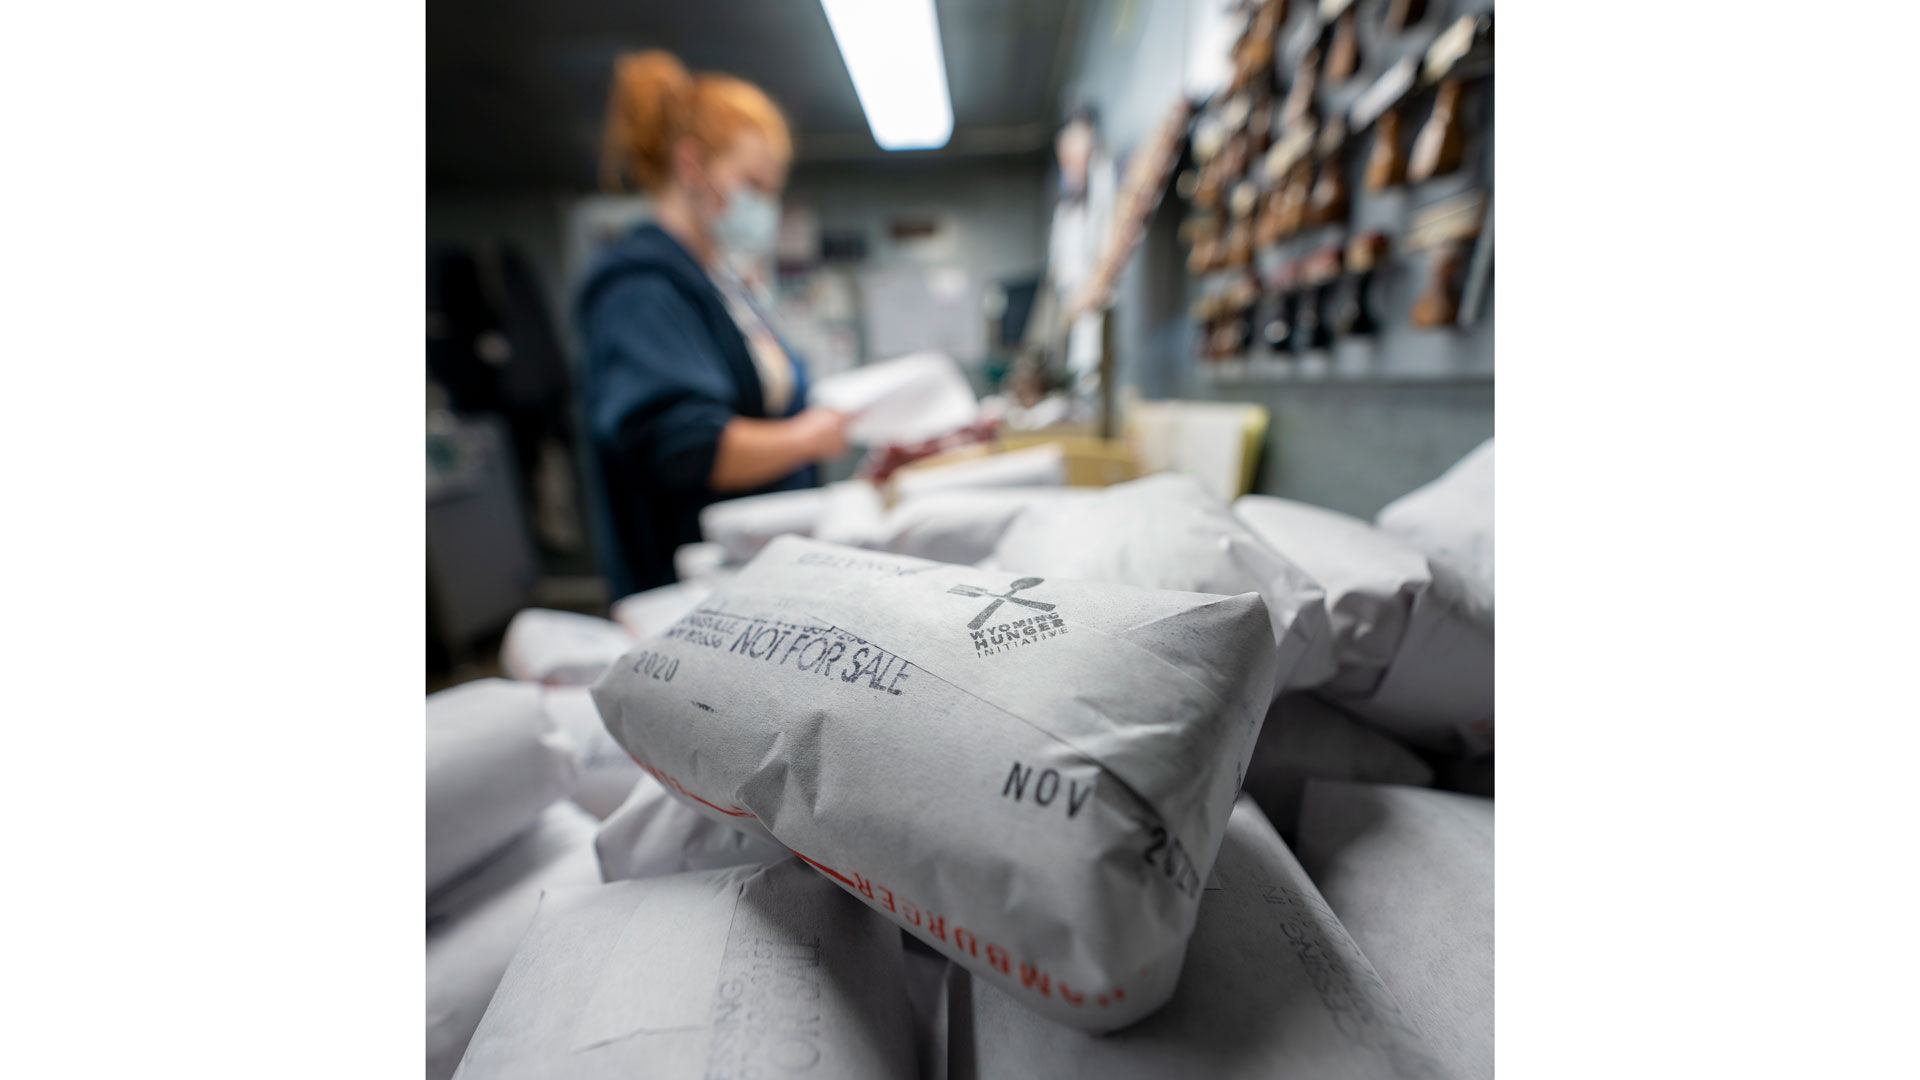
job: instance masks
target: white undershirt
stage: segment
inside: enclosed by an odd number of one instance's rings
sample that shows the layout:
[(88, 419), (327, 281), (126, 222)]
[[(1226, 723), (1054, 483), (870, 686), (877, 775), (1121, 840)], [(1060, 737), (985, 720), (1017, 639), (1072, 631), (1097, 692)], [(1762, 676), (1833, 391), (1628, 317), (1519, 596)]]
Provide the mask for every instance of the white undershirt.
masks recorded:
[(721, 294), (737, 327), (745, 338), (760, 381), (764, 406), (767, 416), (783, 416), (792, 400), (796, 382), (793, 362), (747, 295), (744, 285), (725, 270), (715, 270), (710, 276)]

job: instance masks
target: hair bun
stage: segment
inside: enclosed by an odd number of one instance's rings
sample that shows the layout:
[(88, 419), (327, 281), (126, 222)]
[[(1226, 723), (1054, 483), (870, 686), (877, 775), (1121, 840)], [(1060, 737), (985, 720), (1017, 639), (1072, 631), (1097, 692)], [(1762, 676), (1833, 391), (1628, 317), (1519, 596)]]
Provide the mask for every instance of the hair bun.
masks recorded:
[(693, 104), (694, 80), (683, 64), (670, 52), (658, 49), (620, 55), (614, 65), (602, 166), (603, 187), (620, 188), (620, 166), (624, 162), (642, 188), (654, 188), (670, 176), (673, 143), (685, 129)]
[(766, 137), (784, 169), (792, 154), (790, 131), (778, 106), (757, 87), (736, 77), (710, 72), (694, 78), (675, 56), (660, 49), (621, 55), (615, 60), (602, 153), (601, 185), (609, 191), (622, 190), (624, 177), (655, 193), (673, 178), (675, 148), (689, 138), (707, 155), (723, 152), (742, 131), (755, 130)]

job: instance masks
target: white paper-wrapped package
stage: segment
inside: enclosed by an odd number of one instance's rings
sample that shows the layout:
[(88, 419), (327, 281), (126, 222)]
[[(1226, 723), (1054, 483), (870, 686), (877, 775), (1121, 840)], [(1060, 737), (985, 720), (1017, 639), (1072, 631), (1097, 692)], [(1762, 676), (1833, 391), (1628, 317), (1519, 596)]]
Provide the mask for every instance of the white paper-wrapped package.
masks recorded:
[(1495, 576), (1495, 535), (1494, 502), (1495, 444), (1491, 437), (1432, 482), (1405, 495), (1384, 507), (1374, 519), (1379, 527), (1425, 553), (1448, 562), (1492, 587)]
[(1434, 781), (1434, 769), (1396, 739), (1348, 715), (1308, 692), (1283, 694), (1268, 713), (1247, 770), (1243, 790), (1256, 801), (1284, 838), (1294, 835), (1305, 784), (1311, 777), (1426, 786)]
[(1318, 893), (1314, 884), (1256, 807), (1243, 799), (1233, 810), (1220, 856), (1206, 890), (1178, 989), (1167, 1007), (1127, 1030), (1096, 1039), (1024, 1011), (998, 989), (973, 979), (950, 1023), (953, 1080), (1011, 1077), (1085, 1078), (1089, 1080), (1159, 1080), (1166, 1077), (1203, 1077), (1224, 1080), (1436, 1080), (1450, 1075)]
[(539, 904), (543, 889), (596, 884), (600, 881), (592, 844), (597, 823), (574, 805), (561, 800), (544, 810), (533, 828), (516, 839), (428, 907), (425, 952), (426, 1000), (426, 1072), (428, 1080), (445, 1080), (452, 1075)]
[(1490, 585), (1461, 573), (1442, 560), (1431, 561), (1432, 585), (1415, 597), (1407, 631), (1395, 659), (1376, 689), (1366, 697), (1340, 698), (1339, 704), (1412, 744), (1450, 753), (1481, 754), (1493, 750), (1495, 731), (1493, 681), (1494, 659), (1494, 596)]
[(809, 403), (852, 415), (846, 432), (850, 441), (859, 445), (913, 444), (941, 437), (976, 420), (979, 404), (964, 374), (947, 356), (930, 351), (871, 364), (821, 379), (809, 391)]
[(1018, 515), (1030, 507), (1072, 502), (1094, 496), (1095, 492), (1081, 488), (1047, 487), (1015, 487), (937, 490), (904, 499), (888, 512), (875, 536), (874, 548), (941, 562), (975, 564), (991, 555), (1002, 536)]
[(943, 956), (921, 945), (918, 939), (903, 935), (903, 956), (906, 968), (907, 988), (918, 1048), (918, 1076), (923, 1080), (947, 1080), (951, 1053), (949, 1033), (953, 999), (950, 991), (956, 971), (964, 978), (964, 969), (958, 968)]
[(566, 795), (574, 775), (571, 745), (554, 727), (544, 711), (541, 685), (490, 678), (463, 684), (426, 697), (426, 892), (430, 895), (531, 826), (545, 808)]
[(928, 944), (1055, 1019), (1091, 1030), (1112, 1030), (1150, 1012), (1170, 995), (1203, 882), (1271, 693), (1277, 659), (1259, 595), (1200, 595), (1012, 575), (788, 538), (776, 542), (695, 612), (612, 667), (593, 692), (614, 736), (681, 798), (715, 819), (776, 839)]
[(1089, 499), (1032, 508), (1015, 518), (992, 555), (994, 564), (1034, 573), (1155, 588), (1227, 594), (1256, 590), (1265, 599), (1283, 676), (1274, 690), (1309, 688), (1327, 680), (1335, 670), (1323, 590), (1309, 575), (1262, 541), (1193, 478), (1180, 474), (1162, 474), (1101, 489)]
[(809, 488), (721, 500), (702, 509), (699, 514), (701, 532), (706, 541), (717, 543), (725, 552), (729, 563), (742, 564), (750, 560), (774, 538), (784, 535), (811, 535), (825, 505), (825, 489)]
[(1494, 806), (1490, 799), (1420, 788), (1314, 780), (1307, 785), (1295, 848), (1330, 905), (1454, 1076), (1467, 1080), (1493, 1078), (1495, 1025)]
[(661, 632), (699, 605), (711, 592), (714, 586), (712, 580), (692, 580), (673, 583), (629, 595), (615, 602), (611, 607), (612, 618), (634, 640), (642, 640)]
[(799, 1076), (891, 1080), (915, 1075), (915, 1047), (898, 932), (790, 857), (775, 864), (548, 891), (477, 1031), (457, 1074), (463, 1080), (502, 1080), (539, 1077), (604, 1080)]
[(601, 880), (616, 881), (776, 861), (789, 855), (786, 848), (763, 835), (750, 834), (691, 809), (652, 776), (642, 773), (618, 808), (604, 819), (595, 841)]
[(509, 678), (560, 685), (587, 685), (596, 680), (605, 667), (633, 646), (634, 638), (615, 622), (582, 613), (531, 608), (516, 613), (504, 631), (499, 656), (501, 668)]
[(701, 580), (720, 572), (728, 564), (725, 549), (720, 545), (709, 540), (681, 545), (675, 549), (673, 560), (676, 576), (683, 583)]
[(904, 500), (936, 492), (957, 489), (1059, 487), (1066, 482), (1065, 452), (1059, 443), (1046, 443), (1030, 447), (946, 464), (899, 469), (892, 478), (897, 497)]
[(1494, 607), (1491, 589), (1357, 518), (1294, 501), (1258, 495), (1237, 500), (1233, 510), (1260, 538), (1320, 583), (1325, 590), (1339, 672), (1317, 691), (1339, 701), (1343, 707), (1415, 743), (1439, 750), (1486, 749), (1492, 732), (1494, 712)]
[(852, 546), (870, 546), (881, 525), (885, 510), (880, 492), (870, 480), (854, 479), (827, 484), (823, 490), (825, 495), (820, 516), (811, 535), (820, 540)]
[(574, 762), (574, 779), (567, 793), (571, 801), (598, 819), (605, 819), (624, 802), (643, 774), (639, 767), (607, 731), (587, 687), (548, 687), (542, 698), (543, 708), (554, 727), (564, 735), (570, 747)]

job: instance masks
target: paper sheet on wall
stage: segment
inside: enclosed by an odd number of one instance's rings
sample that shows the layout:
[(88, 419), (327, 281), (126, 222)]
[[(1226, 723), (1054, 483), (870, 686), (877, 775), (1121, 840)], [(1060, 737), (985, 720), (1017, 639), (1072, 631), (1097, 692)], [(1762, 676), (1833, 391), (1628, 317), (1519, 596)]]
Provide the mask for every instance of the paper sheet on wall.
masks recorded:
[(987, 343), (984, 299), (978, 282), (964, 271), (951, 266), (907, 265), (885, 267), (864, 272), (859, 277), (867, 353), (872, 356), (896, 356), (928, 349), (972, 362), (985, 355)]

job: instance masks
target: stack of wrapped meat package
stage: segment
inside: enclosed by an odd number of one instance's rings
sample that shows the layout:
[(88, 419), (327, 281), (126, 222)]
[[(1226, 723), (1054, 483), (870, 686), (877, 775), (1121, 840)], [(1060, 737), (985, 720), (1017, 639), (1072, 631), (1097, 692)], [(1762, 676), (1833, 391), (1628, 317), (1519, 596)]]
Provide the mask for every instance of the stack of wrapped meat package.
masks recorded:
[(1431, 485), (1389, 506), (1374, 523), (1274, 497), (1221, 498), (1173, 473), (1100, 489), (1069, 489), (1043, 462), (1031, 477), (928, 483), (892, 503), (863, 482), (715, 505), (704, 523), (709, 543), (682, 550), (682, 582), (616, 603), (613, 618), (523, 612), (502, 648), (509, 679), (462, 686), (428, 698), (428, 1077), (788, 1076), (857, 1077), (1491, 1077), (1493, 1070), (1493, 719), (1492, 442)]

